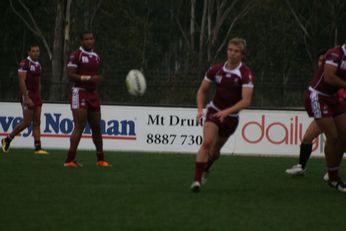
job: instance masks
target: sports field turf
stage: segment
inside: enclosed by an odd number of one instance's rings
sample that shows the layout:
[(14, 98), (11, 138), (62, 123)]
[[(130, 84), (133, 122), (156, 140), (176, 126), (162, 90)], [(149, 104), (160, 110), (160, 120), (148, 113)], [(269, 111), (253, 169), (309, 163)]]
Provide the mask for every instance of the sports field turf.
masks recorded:
[(31, 150), (12, 149), (9, 154), (0, 154), (0, 231), (17, 230), (178, 230), (295, 230), (346, 230), (346, 195), (327, 186), (322, 179), (324, 173), (324, 159), (311, 159), (306, 177), (294, 178), (285, 175), (284, 169), (295, 163), (297, 159), (283, 158), (224, 156), (216, 163), (207, 183), (200, 193), (194, 195), (189, 189), (192, 180), (194, 164), (194, 155), (135, 153), (106, 153), (107, 158), (114, 166), (110, 168), (99, 168), (95, 166), (95, 152), (82, 151), (78, 152), (78, 160), (84, 164), (84, 168), (68, 169), (62, 167), (66, 151), (52, 150), (50, 156), (35, 156)]

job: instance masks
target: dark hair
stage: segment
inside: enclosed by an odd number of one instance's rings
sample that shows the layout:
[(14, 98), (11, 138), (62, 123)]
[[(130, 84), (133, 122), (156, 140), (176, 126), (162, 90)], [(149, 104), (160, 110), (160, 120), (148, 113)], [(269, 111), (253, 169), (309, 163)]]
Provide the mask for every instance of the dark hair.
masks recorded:
[(323, 55), (328, 51), (326, 50), (322, 50), (317, 53), (317, 58), (318, 58), (322, 55)]
[(84, 35), (88, 34), (92, 34), (93, 36), (93, 32), (89, 31), (83, 31), (80, 35), (80, 40), (83, 40), (84, 36)]
[(36, 47), (40, 47), (39, 44), (34, 42), (35, 43), (31, 43), (28, 47), (28, 51), (32, 50), (31, 49), (31, 48)]

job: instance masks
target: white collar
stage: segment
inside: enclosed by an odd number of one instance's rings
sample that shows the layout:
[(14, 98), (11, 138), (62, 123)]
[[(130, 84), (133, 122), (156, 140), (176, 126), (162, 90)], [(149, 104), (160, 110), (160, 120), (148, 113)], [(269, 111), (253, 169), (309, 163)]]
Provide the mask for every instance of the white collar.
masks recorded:
[(37, 65), (38, 64), (40, 63), (37, 61), (31, 60), (33, 59), (29, 56), (26, 58), (31, 62)]
[(344, 53), (345, 56), (346, 54), (346, 43), (341, 46), (341, 47)]
[(227, 62), (227, 60), (224, 64), (223, 69), (225, 72), (233, 73), (234, 72), (238, 70), (239, 70), (240, 66), (241, 68), (242, 62), (240, 62), (238, 66), (232, 69), (230, 69), (226, 68)]
[(83, 52), (90, 55), (95, 55), (95, 53), (91, 50), (92, 51), (88, 51), (84, 50), (81, 46), (79, 49)]

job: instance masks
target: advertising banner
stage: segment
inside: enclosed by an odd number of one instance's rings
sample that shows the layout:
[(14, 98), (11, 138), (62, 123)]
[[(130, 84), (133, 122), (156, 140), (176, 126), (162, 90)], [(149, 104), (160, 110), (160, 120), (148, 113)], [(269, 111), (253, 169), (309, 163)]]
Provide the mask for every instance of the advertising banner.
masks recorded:
[[(101, 110), (102, 115), (101, 126), (105, 150), (122, 151), (164, 152), (181, 153), (196, 153), (202, 142), (203, 125), (196, 122), (196, 108), (158, 107), (118, 106), (102, 105)], [(281, 111), (259, 110), (243, 110), (240, 115), (240, 122), (236, 132), (223, 147), (222, 153), (226, 154), (277, 155), (298, 155), (300, 143), (306, 129), (311, 121), (304, 111)], [(41, 124), (42, 142), (44, 148), (69, 149), (69, 137), (74, 127), (70, 106), (66, 104), (44, 104), (42, 108)], [(16, 125), (22, 121), (22, 111), (19, 103), (0, 103), (0, 137), (5, 136), (11, 132)], [(12, 147), (33, 148), (32, 127), (28, 127), (11, 143)], [(92, 140), (92, 131), (87, 124), (78, 149), (95, 149)], [(324, 136), (319, 136), (313, 143), (314, 155), (322, 155), (324, 146)]]

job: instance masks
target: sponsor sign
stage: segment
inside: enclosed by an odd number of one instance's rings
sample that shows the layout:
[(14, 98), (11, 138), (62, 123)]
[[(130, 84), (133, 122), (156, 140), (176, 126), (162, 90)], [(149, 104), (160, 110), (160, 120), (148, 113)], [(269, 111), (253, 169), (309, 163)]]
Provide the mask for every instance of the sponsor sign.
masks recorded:
[[(101, 128), (105, 150), (120, 151), (170, 152), (177, 153), (196, 153), (203, 140), (203, 120), (200, 125), (195, 119), (196, 113), (196, 108), (156, 107), (114, 106), (101, 106), (102, 115)], [(283, 111), (243, 110), (240, 115), (240, 122), (237, 130), (222, 149), (222, 154), (229, 154), (280, 155), (298, 155), (300, 142), (311, 120), (304, 111)], [(66, 104), (44, 104), (42, 108), (41, 125), (42, 145), (47, 148), (69, 149), (69, 138), (74, 126), (70, 106)], [(15, 126), (22, 121), (22, 112), (19, 103), (0, 103), (0, 136), (4, 136), (11, 132)], [(10, 146), (14, 147), (33, 148), (32, 125), (19, 134)], [(78, 149), (95, 149), (92, 140), (92, 131), (87, 124)], [(325, 138), (321, 136), (314, 140), (313, 149), (315, 155), (323, 155)]]

